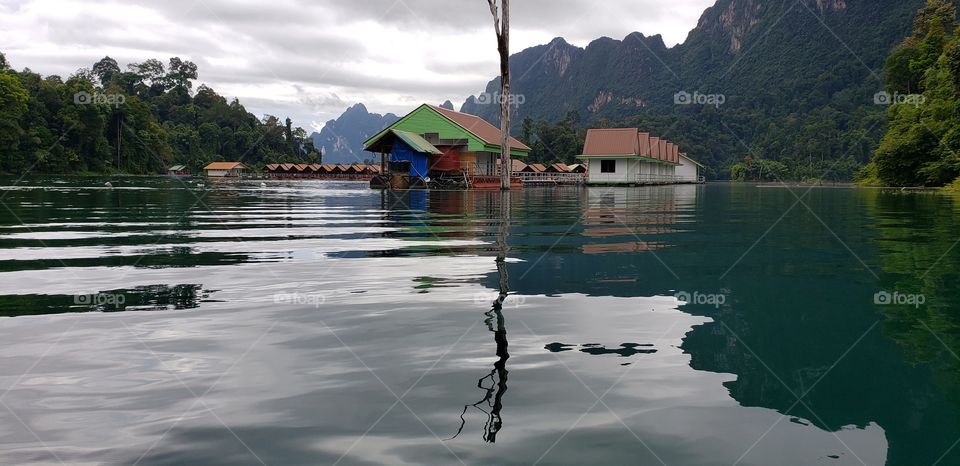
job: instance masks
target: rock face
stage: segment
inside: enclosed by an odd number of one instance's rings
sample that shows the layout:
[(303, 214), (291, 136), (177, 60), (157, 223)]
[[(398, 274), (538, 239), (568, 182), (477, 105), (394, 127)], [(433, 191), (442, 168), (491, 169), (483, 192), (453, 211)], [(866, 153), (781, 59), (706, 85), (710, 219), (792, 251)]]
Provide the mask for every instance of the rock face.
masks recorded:
[[(913, 16), (925, 0), (732, 0), (717, 0), (716, 4), (705, 10), (697, 24), (683, 44), (668, 49), (659, 35), (647, 37), (640, 33), (633, 33), (621, 40), (603, 37), (582, 48), (571, 45), (561, 38), (514, 54), (511, 59), (513, 93), (522, 96), (514, 114), (518, 123), (526, 116), (556, 121), (572, 110), (601, 117), (616, 118), (635, 113), (638, 108), (653, 112), (671, 109), (673, 94), (680, 90), (713, 87), (766, 89), (769, 84), (816, 77), (829, 73), (838, 73), (838, 63), (847, 72), (865, 72), (861, 61), (876, 70), (881, 69), (885, 56), (909, 29)], [(499, 117), (496, 100), (481, 97), (499, 92), (499, 79), (495, 77), (478, 97), (468, 98), (460, 111), (477, 114), (496, 125)], [(797, 65), (805, 73), (798, 77), (792, 66), (780, 66), (785, 60)]]
[(730, 52), (735, 54), (741, 51), (742, 47), (742, 39), (747, 33), (761, 21), (760, 15), (762, 6), (760, 0), (737, 0), (730, 3), (719, 17), (719, 24), (722, 32), (730, 36)]
[(365, 141), (400, 118), (393, 114), (382, 115), (369, 112), (361, 102), (348, 109), (338, 119), (328, 121), (319, 133), (314, 132), (311, 136), (314, 142), (315, 146), (322, 149), (324, 164), (358, 163), (375, 158), (373, 154), (363, 152), (362, 148)]
[[(742, 141), (770, 128), (779, 128), (781, 144), (757, 142), (758, 149), (783, 154), (810, 153), (807, 130), (823, 123), (826, 114), (841, 128), (871, 127), (860, 122), (884, 116), (873, 104), (872, 96), (883, 87), (877, 78), (891, 49), (908, 35), (916, 12), (926, 0), (719, 0), (705, 11), (683, 44), (667, 48), (661, 37), (633, 33), (620, 40), (602, 37), (583, 48), (571, 45), (561, 38), (516, 53), (511, 57), (512, 91), (516, 96), (511, 129), (518, 135), (525, 117), (556, 123), (575, 110), (584, 124), (662, 124), (661, 131), (676, 125), (685, 129), (673, 137), (686, 146), (697, 145), (709, 154), (696, 154), (705, 162), (727, 167), (745, 152)], [(460, 110), (477, 115), (498, 126), (500, 114), (496, 99), (484, 98), (500, 91), (499, 78), (494, 78), (482, 93), (467, 99)], [(683, 92), (723, 96), (723, 118), (698, 114), (704, 105), (679, 106), (674, 99)], [(851, 150), (838, 131), (827, 136), (815, 157), (829, 159)], [(864, 147), (851, 156), (863, 161), (880, 136), (871, 132)], [(732, 118), (744, 134), (731, 135)], [(825, 127), (812, 133), (826, 134)], [(688, 136), (701, 141), (682, 140)]]

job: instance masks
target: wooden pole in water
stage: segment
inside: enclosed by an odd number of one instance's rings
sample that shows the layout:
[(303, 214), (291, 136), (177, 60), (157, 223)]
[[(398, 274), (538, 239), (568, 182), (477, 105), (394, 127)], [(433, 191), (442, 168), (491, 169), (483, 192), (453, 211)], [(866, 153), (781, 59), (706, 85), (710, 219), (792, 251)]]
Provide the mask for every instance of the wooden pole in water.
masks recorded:
[(498, 13), (497, 0), (487, 0), (493, 16), (500, 58), (501, 70), (501, 92), (498, 100), (501, 107), (501, 131), (502, 135), (501, 144), (501, 190), (509, 190), (512, 167), (510, 148), (510, 105), (512, 100), (510, 93), (509, 44), (509, 0), (501, 0), (502, 11)]

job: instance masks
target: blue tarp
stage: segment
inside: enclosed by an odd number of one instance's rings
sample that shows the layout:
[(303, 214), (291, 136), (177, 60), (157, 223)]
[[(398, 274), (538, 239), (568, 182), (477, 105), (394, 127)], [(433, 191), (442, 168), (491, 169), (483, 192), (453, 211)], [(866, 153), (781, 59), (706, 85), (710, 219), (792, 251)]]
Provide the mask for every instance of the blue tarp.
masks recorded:
[(409, 175), (414, 177), (425, 178), (428, 176), (428, 157), (426, 154), (417, 152), (404, 142), (399, 139), (392, 144), (391, 161), (396, 162), (410, 162), (410, 170)]

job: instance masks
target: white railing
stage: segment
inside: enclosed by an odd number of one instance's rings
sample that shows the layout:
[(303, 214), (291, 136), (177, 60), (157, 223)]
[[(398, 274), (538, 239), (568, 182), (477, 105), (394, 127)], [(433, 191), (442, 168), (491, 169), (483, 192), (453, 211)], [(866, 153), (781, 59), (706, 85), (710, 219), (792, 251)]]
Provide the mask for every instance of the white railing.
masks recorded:
[(685, 181), (684, 177), (673, 175), (647, 174), (641, 174), (637, 176), (637, 181), (641, 183), (677, 183)]
[[(536, 184), (582, 184), (586, 178), (586, 173), (558, 172), (526, 172), (512, 171), (510, 177), (521, 180), (525, 183)], [(500, 177), (500, 172), (499, 167), (491, 170), (489, 165), (475, 164), (475, 171), (474, 176), (483, 176)]]
[(563, 184), (581, 184), (585, 179), (585, 174), (581, 173), (545, 172), (513, 172), (512, 177), (521, 179), (526, 183)]

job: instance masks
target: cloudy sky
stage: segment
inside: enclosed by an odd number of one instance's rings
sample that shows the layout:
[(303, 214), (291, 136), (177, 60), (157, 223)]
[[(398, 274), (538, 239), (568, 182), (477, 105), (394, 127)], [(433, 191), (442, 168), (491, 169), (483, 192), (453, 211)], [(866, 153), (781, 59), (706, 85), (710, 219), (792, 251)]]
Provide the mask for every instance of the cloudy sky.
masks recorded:
[[(482, 91), (486, 83), (499, 72), (491, 15), (485, 0), (77, 0), (0, 0), (0, 49), (14, 68), (67, 77), (80, 67), (88, 67), (107, 54), (123, 65), (151, 58), (166, 60), (173, 55), (196, 62), (201, 80), (228, 98), (236, 96), (254, 113), (293, 117), (296, 125), (316, 129), (354, 103), (364, 102), (371, 111), (403, 113), (424, 102), (440, 103), (449, 98), (458, 106), (467, 96)], [(662, 35), (669, 46), (683, 41), (711, 0), (512, 0), (512, 51), (546, 43), (559, 36), (580, 47), (601, 36), (619, 39), (634, 31)]]

